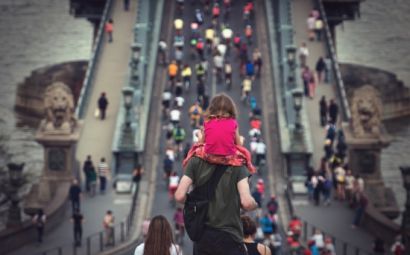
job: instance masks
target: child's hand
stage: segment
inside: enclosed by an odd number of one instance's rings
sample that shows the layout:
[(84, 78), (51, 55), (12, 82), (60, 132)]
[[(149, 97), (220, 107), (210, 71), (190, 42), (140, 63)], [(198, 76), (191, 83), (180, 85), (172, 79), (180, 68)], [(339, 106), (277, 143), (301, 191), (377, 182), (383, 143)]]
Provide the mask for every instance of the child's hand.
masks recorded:
[(203, 130), (199, 131), (201, 132), (196, 132), (196, 135), (198, 139), (199, 144), (200, 143), (204, 143), (204, 137)]
[(240, 136), (239, 139), (239, 145), (242, 146), (244, 145), (245, 139), (243, 136)]

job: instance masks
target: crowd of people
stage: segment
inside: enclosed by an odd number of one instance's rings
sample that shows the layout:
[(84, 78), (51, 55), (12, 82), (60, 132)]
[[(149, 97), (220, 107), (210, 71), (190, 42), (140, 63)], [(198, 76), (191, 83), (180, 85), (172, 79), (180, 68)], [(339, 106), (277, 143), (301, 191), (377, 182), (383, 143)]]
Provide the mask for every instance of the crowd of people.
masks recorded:
[[(234, 8), (241, 3), (225, 0), (223, 1), (202, 1), (195, 3), (187, 3), (178, 0), (177, 15), (173, 23), (173, 42), (169, 43), (164, 39), (160, 40), (158, 47), (158, 61), (165, 67), (168, 79), (162, 94), (162, 109), (163, 131), (165, 138), (162, 163), (164, 179), (171, 205), (176, 207), (172, 218), (173, 244), (167, 246), (171, 253), (180, 251), (183, 244), (185, 228), (182, 205), (173, 201), (184, 202), (180, 194), (188, 179), (194, 184), (199, 173), (192, 166), (194, 161), (203, 173), (207, 173), (208, 163), (213, 165), (228, 165), (225, 171), (234, 172), (241, 178), (246, 178), (251, 174), (259, 176), (249, 188), (247, 203), (243, 203), (241, 194), (241, 207), (244, 212), (256, 208), (255, 212), (251, 212), (240, 218), (238, 204), (223, 212), (213, 211), (209, 225), (213, 227), (216, 215), (221, 215), (217, 228), (205, 233), (201, 241), (195, 242), (194, 247), (200, 250), (211, 243), (210, 232), (226, 241), (219, 249), (234, 243), (245, 243), (247, 249), (256, 252), (248, 254), (279, 254), (282, 243), (281, 237), (278, 233), (278, 217), (276, 216), (279, 206), (275, 196), (267, 196), (261, 170), (265, 167), (267, 147), (263, 140), (262, 127), (262, 110), (254, 93), (254, 89), (263, 69), (261, 52), (254, 46), (256, 41), (253, 29), (255, 12), (254, 1), (246, 1), (242, 7)], [(250, 128), (248, 133), (242, 137), (239, 133), (235, 104), (227, 94), (219, 94), (210, 99), (212, 92), (212, 83), (229, 93), (233, 89), (241, 87), (241, 101), (245, 108), (249, 109), (249, 116), (243, 115), (239, 118), (247, 118)], [(236, 31), (229, 23), (232, 10), (241, 10), (243, 28)], [(218, 230), (219, 224), (226, 224), (225, 220), (236, 226), (227, 237), (225, 231)], [(186, 4), (193, 4), (195, 8), (192, 22), (182, 18), (187, 16)], [(149, 219), (145, 223), (146, 243), (149, 235)], [(229, 189), (236, 188), (227, 186), (225, 196), (235, 196)], [(242, 82), (236, 84), (232, 81), (239, 76)], [(182, 172), (179, 162), (184, 158)], [(237, 226), (241, 221), (244, 225), (242, 233), (242, 226)], [(198, 158), (208, 162), (198, 162)], [(242, 170), (232, 168), (242, 166)], [(222, 176), (222, 181), (230, 176)], [(190, 106), (191, 97), (195, 99)], [(238, 211), (232, 211), (236, 207)], [(193, 90), (196, 95), (192, 96)]]
[[(339, 106), (334, 98), (327, 98), (323, 94), (319, 100), (319, 125), (325, 129), (323, 136), (323, 155), (317, 167), (309, 166), (306, 171), (306, 180), (305, 184), (307, 188), (308, 198), (314, 205), (318, 206), (322, 205), (329, 206), (332, 200), (344, 201), (348, 207), (354, 209), (354, 217), (351, 224), (351, 228), (358, 228), (363, 215), (369, 202), (365, 192), (365, 182), (362, 176), (349, 167), (348, 160), (346, 139), (339, 120)], [(329, 56), (319, 56), (314, 67), (308, 65), (311, 54), (308, 45), (322, 40), (324, 31), (324, 23), (319, 11), (314, 8), (309, 14), (306, 21), (307, 40), (301, 43), (298, 52), (301, 68), (301, 76), (303, 83), (304, 93), (307, 98), (314, 99), (316, 95), (316, 90), (317, 86), (325, 86), (332, 83), (333, 79), (332, 74), (332, 62)], [(334, 248), (333, 241), (330, 237), (326, 236), (317, 229), (313, 235), (309, 238), (306, 249), (301, 248), (300, 240), (300, 235), (302, 228), (302, 221), (295, 216), (289, 225), (288, 240), (289, 245), (296, 254), (336, 254)], [(380, 246), (381, 239), (377, 237), (372, 249), (376, 252), (380, 252)], [(397, 244), (391, 251), (395, 249), (401, 249), (403, 247)], [(388, 251), (383, 250), (383, 254)]]

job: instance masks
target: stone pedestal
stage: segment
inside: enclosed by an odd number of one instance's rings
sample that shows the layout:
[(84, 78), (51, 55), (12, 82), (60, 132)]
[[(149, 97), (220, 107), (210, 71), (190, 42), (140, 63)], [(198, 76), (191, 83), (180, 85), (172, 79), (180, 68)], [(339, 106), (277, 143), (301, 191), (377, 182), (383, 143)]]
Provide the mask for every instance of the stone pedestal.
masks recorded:
[(29, 196), (26, 201), (26, 209), (44, 208), (51, 200), (61, 182), (71, 182), (74, 177), (76, 177), (75, 160), (76, 145), (80, 135), (80, 129), (81, 125), (77, 122), (77, 126), (73, 133), (69, 134), (70, 135), (49, 134), (42, 132), (38, 132), (36, 135), (36, 141), (44, 146), (44, 166), (43, 173), (37, 188), (33, 190), (35, 194)]
[(382, 177), (381, 170), (381, 151), (390, 144), (391, 138), (385, 131), (382, 126), (380, 134), (378, 137), (355, 137), (350, 127), (347, 123), (343, 123), (342, 127), (345, 135), (348, 151), (349, 167), (354, 175), (360, 175), (365, 181), (365, 191), (375, 208), (391, 220), (398, 217), (400, 212), (393, 191), (389, 188), (385, 187)]
[(355, 137), (351, 129), (347, 123), (343, 123), (342, 128), (345, 135), (346, 143), (348, 147), (349, 166), (352, 170), (353, 174), (358, 174), (368, 180), (380, 180), (382, 176), (380, 170), (381, 150), (386, 147), (390, 145), (391, 137), (384, 132), (378, 137), (373, 137), (361, 138)]

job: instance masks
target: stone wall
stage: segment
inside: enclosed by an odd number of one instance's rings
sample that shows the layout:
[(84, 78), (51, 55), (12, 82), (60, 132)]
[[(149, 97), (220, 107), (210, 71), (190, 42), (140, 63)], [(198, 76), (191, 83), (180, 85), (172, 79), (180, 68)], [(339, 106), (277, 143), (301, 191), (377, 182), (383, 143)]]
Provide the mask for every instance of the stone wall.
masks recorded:
[(19, 84), (16, 93), (15, 108), (20, 114), (32, 117), (42, 118), (44, 116), (43, 99), (44, 92), (46, 87), (56, 81), (60, 81), (68, 85), (71, 89), (73, 93), (75, 101), (76, 102), (80, 94), (88, 63), (87, 61), (72, 61), (44, 67), (33, 71), (30, 76), (26, 78), (23, 82)]
[(383, 120), (386, 120), (410, 115), (410, 88), (404, 85), (402, 81), (397, 79), (395, 74), (380, 69), (347, 63), (344, 63), (339, 65), (349, 101), (352, 97), (354, 89), (355, 89), (365, 84), (371, 85), (377, 88), (380, 92), (383, 102)]

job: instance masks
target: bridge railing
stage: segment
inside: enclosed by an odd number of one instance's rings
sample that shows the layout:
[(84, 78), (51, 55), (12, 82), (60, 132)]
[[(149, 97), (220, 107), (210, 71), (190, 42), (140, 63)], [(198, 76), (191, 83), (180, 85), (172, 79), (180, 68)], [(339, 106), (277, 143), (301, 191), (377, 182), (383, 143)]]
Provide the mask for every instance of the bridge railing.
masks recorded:
[[(139, 184), (134, 187), (134, 192), (132, 198), (130, 210), (127, 216), (113, 226), (113, 236), (111, 244), (107, 246), (107, 232), (104, 230), (88, 235), (82, 239), (82, 245), (78, 246), (72, 241), (68, 241), (53, 248), (42, 251), (34, 254), (35, 255), (93, 255), (98, 254), (102, 252), (108, 251), (119, 245), (124, 243), (129, 240), (132, 235), (132, 230), (135, 224), (134, 220), (135, 216), (135, 209), (138, 195), (139, 191)], [(101, 215), (101, 219), (103, 220), (103, 215)], [(101, 227), (102, 225), (102, 220), (101, 221)]]
[(104, 40), (105, 36), (104, 29), (105, 24), (108, 19), (111, 9), (114, 0), (107, 0), (104, 9), (101, 19), (96, 37), (94, 42), (90, 59), (88, 63), (88, 67), (85, 76), (79, 98), (78, 99), (75, 113), (76, 117), (80, 119), (83, 118), (86, 109), (88, 104), (89, 94), (92, 88), (94, 77), (96, 71), (99, 58), (101, 50), (104, 44)]
[(322, 0), (314, 0), (315, 4), (320, 12), (320, 16), (323, 18), (324, 24), (325, 40), (328, 54), (332, 61), (332, 75), (333, 79), (336, 84), (338, 94), (341, 104), (343, 115), (343, 120), (349, 122), (350, 122), (351, 118), (350, 106), (348, 101), (344, 84), (341, 74), (338, 60), (336, 54), (335, 47), (329, 25), (327, 17)]

